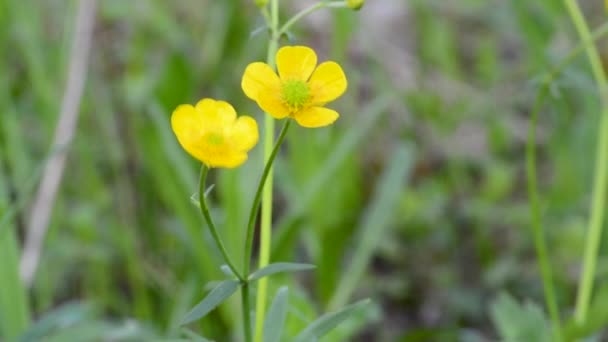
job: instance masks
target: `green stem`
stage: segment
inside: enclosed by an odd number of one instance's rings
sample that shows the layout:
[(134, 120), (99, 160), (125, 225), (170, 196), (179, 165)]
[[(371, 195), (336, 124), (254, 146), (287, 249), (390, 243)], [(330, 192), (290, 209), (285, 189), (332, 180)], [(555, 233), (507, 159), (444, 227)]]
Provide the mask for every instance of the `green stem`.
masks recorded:
[(199, 199), (200, 209), (205, 219), (213, 237), (215, 242), (221, 253), (225, 261), (231, 270), (235, 275), (241, 282), (245, 282), (246, 280), (239, 272), (231, 260), (228, 254), (224, 244), (221, 239), (213, 222), (209, 213), (205, 198), (205, 184), (207, 176), (209, 169), (207, 166), (203, 165), (201, 169), (199, 185)]
[[(598, 86), (603, 110), (601, 116), (596, 151), (596, 159), (594, 181), (592, 192), (591, 209), (583, 260), (583, 270), (580, 277), (575, 310), (575, 319), (578, 324), (584, 324), (586, 321), (593, 288), (601, 236), (604, 212), (608, 169), (608, 105), (606, 93), (608, 82), (602, 67), (600, 56), (594, 44), (586, 44), (586, 50), (595, 80)], [(586, 42), (593, 41), (588, 26), (578, 5), (575, 0), (564, 0), (568, 11), (582, 41)]]
[(554, 79), (585, 49), (588, 44), (593, 44), (595, 40), (599, 39), (608, 33), (608, 23), (604, 23), (591, 34), (591, 40), (586, 40), (580, 43), (563, 59), (549, 72), (545, 74), (542, 80), (541, 87), (537, 95), (533, 109), (531, 113), (528, 144), (526, 149), (528, 192), (531, 205), (530, 209), (531, 213), (532, 226), (535, 242), (535, 247), (538, 258), (539, 267), (541, 271), (546, 305), (550, 316), (554, 326), (556, 340), (563, 340), (561, 322), (559, 316), (558, 306), (554, 292), (552, 277), (548, 255), (546, 251), (546, 245), (542, 229), (542, 220), (540, 215), (539, 192), (538, 193), (536, 162), (536, 129), (538, 116), (545, 100), (549, 92), (549, 88)]
[(557, 302), (554, 289), (552, 273), (546, 246), (545, 238), (542, 227), (537, 180), (536, 161), (536, 133), (537, 119), (545, 98), (548, 93), (551, 76), (547, 76), (544, 81), (539, 92), (536, 97), (535, 103), (531, 113), (528, 136), (528, 142), (526, 150), (526, 163), (528, 192), (530, 204), (531, 221), (536, 251), (543, 284), (545, 301), (553, 326), (554, 335), (557, 342), (562, 341), (561, 324)]
[(250, 283), (246, 280), (241, 288), (242, 310), (245, 340), (247, 342), (251, 342), (252, 340), (251, 321), (250, 314), (251, 316), (250, 299)]
[[(272, 236), (271, 238), (272, 210), (273, 169), (271, 166), (268, 171), (266, 183), (263, 188), (262, 201), (260, 231), (260, 244), (259, 267), (262, 268), (269, 264)], [(280, 35), (278, 34), (279, 20), (279, 0), (271, 0), (270, 5), (271, 27), (271, 38), (269, 42), (267, 56), (267, 64), (274, 68), (275, 65), (275, 55), (277, 53)], [(255, 342), (262, 342), (263, 330), (263, 326), (267, 296), (267, 278), (262, 278), (258, 283), (256, 303)], [(266, 115), (265, 120), (264, 143), (264, 161), (265, 165), (269, 161), (272, 154), (272, 146), (274, 139), (274, 128), (275, 124), (274, 120), (270, 115)]]
[(250, 270), (250, 262), (252, 254), (253, 239), (255, 224), (261, 201), (263, 189), (275, 159), (286, 135), (292, 119), (287, 119), (277, 139), (269, 159), (266, 164), (261, 178), (259, 182), (253, 204), (250, 212), (248, 225), (247, 228), (246, 243), (244, 257), (244, 269), (243, 273), (246, 278), (249, 274)]
[(291, 26), (304, 17), (309, 14), (319, 9), (332, 7), (333, 8), (347, 8), (345, 1), (337, 1), (333, 2), (321, 1), (310, 6), (304, 9), (296, 14), (290, 19), (280, 28), (278, 32), (278, 36), (280, 36), (287, 32)]
[[(243, 273), (245, 277), (249, 276), (253, 242), (255, 223), (259, 209), (263, 191), (265, 184), (277, 154), (288, 130), (291, 120), (287, 119), (276, 142), (269, 159), (266, 164), (261, 177), (251, 209), (247, 228), (246, 243), (244, 257), (244, 268)], [(243, 286), (242, 293), (242, 299), (245, 312), (250, 312), (249, 305), (249, 284), (248, 282)], [(249, 316), (248, 314), (247, 317), (244, 317), (246, 338), (247, 342), (251, 340), (251, 326)]]

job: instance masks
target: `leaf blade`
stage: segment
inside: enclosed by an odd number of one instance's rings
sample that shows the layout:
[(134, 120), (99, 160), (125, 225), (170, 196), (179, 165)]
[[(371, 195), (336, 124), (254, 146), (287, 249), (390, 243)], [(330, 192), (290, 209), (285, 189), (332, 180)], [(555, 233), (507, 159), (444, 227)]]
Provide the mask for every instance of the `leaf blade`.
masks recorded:
[(239, 288), (240, 284), (238, 281), (232, 280), (226, 280), (221, 282), (198, 304), (181, 320), (181, 325), (185, 325), (201, 318), (205, 316), (233, 294)]
[(273, 263), (263, 268), (256, 271), (250, 275), (249, 280), (252, 281), (258, 280), (264, 277), (272, 275), (279, 273), (292, 272), (303, 271), (313, 269), (316, 267), (315, 265), (299, 263), (294, 263), (281, 262), (277, 263)]
[(283, 285), (278, 291), (269, 309), (268, 314), (264, 323), (263, 337), (263, 341), (268, 342), (279, 342), (285, 322), (287, 313), (288, 301), (288, 288)]
[(345, 307), (337, 311), (325, 314), (313, 322), (299, 334), (294, 340), (294, 342), (306, 342), (316, 340), (322, 337), (353, 314), (357, 312), (357, 311), (372, 302), (368, 299), (363, 300)]

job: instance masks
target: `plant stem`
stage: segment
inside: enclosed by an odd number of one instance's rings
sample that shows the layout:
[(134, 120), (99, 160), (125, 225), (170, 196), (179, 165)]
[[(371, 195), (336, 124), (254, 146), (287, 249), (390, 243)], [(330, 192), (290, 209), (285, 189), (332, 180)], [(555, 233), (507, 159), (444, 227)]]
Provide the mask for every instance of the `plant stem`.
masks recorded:
[(544, 80), (536, 97), (535, 103), (531, 113), (528, 136), (528, 143), (526, 149), (526, 163), (528, 192), (530, 204), (531, 225), (533, 230), (534, 242), (543, 284), (545, 301), (549, 315), (553, 324), (553, 331), (556, 341), (562, 341), (561, 324), (557, 302), (554, 289), (552, 273), (546, 246), (545, 238), (542, 227), (538, 189), (537, 181), (536, 160), (536, 128), (538, 115), (543, 105), (544, 100), (548, 92), (552, 74), (549, 74)]
[(244, 283), (246, 279), (240, 274), (235, 266), (231, 260), (223, 243), (211, 218), (205, 199), (205, 184), (207, 176), (209, 169), (206, 165), (202, 165), (201, 169), (199, 185), (199, 199), (200, 209), (205, 219), (213, 237), (215, 242), (221, 253), (225, 261), (231, 270), (240, 281)]
[[(250, 303), (250, 283), (246, 280), (241, 287), (242, 312), (243, 317), (244, 333), (246, 342), (252, 342), (251, 320), (250, 316), (251, 312)], [(245, 278), (247, 275), (245, 272)]]
[(309, 14), (319, 9), (324, 8), (330, 7), (337, 8), (343, 8), (347, 7), (345, 1), (336, 1), (332, 2), (322, 1), (314, 4), (304, 9), (295, 15), (290, 19), (280, 28), (278, 32), (278, 36), (280, 36), (288, 31), (291, 26), (304, 17)]
[(587, 46), (608, 33), (608, 23), (604, 23), (594, 31), (589, 39), (580, 43), (563, 59), (543, 77), (540, 90), (537, 95), (534, 106), (531, 113), (529, 130), (528, 135), (529, 137), (526, 149), (528, 192), (531, 205), (530, 209), (531, 213), (532, 227), (535, 240), (535, 247), (538, 258), (538, 263), (541, 270), (546, 305), (553, 324), (555, 329), (554, 334), (557, 341), (563, 340), (561, 322), (559, 316), (558, 306), (555, 297), (549, 260), (544, 237), (542, 230), (542, 221), (540, 213), (539, 195), (537, 182), (536, 157), (536, 129), (538, 117), (549, 91), (549, 87), (553, 81)]
[[(585, 324), (592, 293), (602, 229), (605, 203), (608, 167), (608, 104), (606, 93), (608, 83), (602, 67), (600, 56), (594, 44), (586, 44), (586, 50), (595, 80), (599, 89), (602, 107), (596, 151), (596, 159), (594, 181), (592, 192), (591, 208), (583, 261), (583, 270), (580, 277), (575, 312), (575, 320), (580, 325)], [(564, 0), (565, 4), (581, 40), (585, 42), (593, 41), (588, 26), (578, 5), (575, 0)]]
[[(243, 285), (242, 292), (242, 299), (244, 311), (244, 314), (250, 312), (249, 285), (249, 276), (253, 242), (255, 223), (259, 209), (265, 183), (272, 167), (273, 163), (285, 137), (291, 122), (291, 120), (287, 119), (276, 142), (269, 159), (266, 164), (261, 177), (251, 209), (247, 228), (246, 243), (244, 257), (244, 266), (243, 275), (247, 278), (247, 282)], [(244, 319), (246, 341), (251, 341), (251, 327), (249, 313)]]
[(244, 257), (244, 267), (243, 276), (248, 277), (250, 270), (250, 263), (252, 251), (254, 230), (263, 190), (265, 184), (271, 168), (285, 137), (291, 122), (291, 119), (286, 119), (282, 129), (278, 137), (268, 161), (265, 166), (260, 180), (258, 186), (250, 213), (249, 220), (247, 228), (246, 243)]
[[(259, 266), (261, 268), (269, 264), (272, 237), (271, 236), (273, 191), (273, 168), (271, 166), (267, 174), (267, 179), (263, 189), (262, 200), (260, 234), (260, 243)], [(278, 34), (279, 18), (279, 0), (270, 0), (271, 37), (268, 45), (267, 60), (267, 64), (274, 68), (275, 65), (275, 56), (277, 52), (280, 35)], [(267, 278), (263, 278), (258, 283), (256, 306), (255, 341), (262, 342), (263, 330), (267, 292)], [(275, 124), (274, 119), (269, 115), (265, 115), (265, 121), (264, 144), (264, 164), (268, 163), (272, 154), (272, 146), (274, 139), (274, 128)]]

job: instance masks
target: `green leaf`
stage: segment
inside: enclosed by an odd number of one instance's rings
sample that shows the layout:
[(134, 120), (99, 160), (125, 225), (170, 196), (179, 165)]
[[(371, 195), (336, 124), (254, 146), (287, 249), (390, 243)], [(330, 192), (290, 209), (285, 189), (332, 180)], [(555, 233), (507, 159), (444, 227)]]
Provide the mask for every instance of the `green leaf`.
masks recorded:
[(502, 293), (491, 305), (491, 313), (492, 319), (502, 340), (506, 342), (529, 341), (547, 342), (551, 341), (551, 333), (542, 310), (535, 302), (526, 302), (523, 306), (507, 293)]
[(351, 316), (356, 313), (365, 306), (370, 304), (371, 300), (367, 299), (345, 307), (335, 312), (325, 314), (313, 322), (298, 335), (294, 340), (296, 342), (307, 342), (316, 340), (322, 337)]
[(277, 291), (276, 296), (269, 309), (268, 314), (264, 323), (264, 327), (263, 334), (264, 334), (263, 341), (268, 342), (279, 342), (284, 326), (287, 312), (288, 298), (288, 288), (284, 286)]
[(224, 275), (225, 275), (232, 278), (236, 278), (236, 276), (233, 271), (232, 271), (228, 265), (224, 264), (225, 265), (220, 266), (220, 269)]
[(188, 341), (201, 342), (211, 342), (211, 340), (209, 340), (199, 335), (193, 331), (189, 329), (183, 329), (182, 332), (188, 337)]
[(301, 271), (313, 269), (316, 267), (315, 265), (298, 263), (290, 263), (281, 262), (277, 263), (273, 263), (263, 268), (258, 270), (252, 274), (249, 278), (250, 281), (254, 281), (262, 278), (268, 276), (278, 273), (291, 272)]
[(349, 265), (344, 270), (333, 298), (330, 302), (329, 309), (336, 309), (348, 303), (351, 296), (364, 278), (367, 269), (376, 251), (383, 243), (383, 239), (388, 234), (384, 233), (389, 230), (397, 211), (398, 204), (409, 177), (415, 161), (413, 147), (406, 144), (399, 144), (392, 155), (391, 161), (383, 173), (377, 186), (371, 202), (358, 228), (355, 251)]
[(32, 324), (28, 328), (17, 340), (21, 342), (42, 340), (47, 335), (51, 334), (54, 330), (65, 329), (66, 327), (78, 324), (88, 320), (93, 320), (94, 309), (91, 305), (84, 303), (67, 303), (45, 314)]
[(27, 291), (19, 276), (19, 244), (15, 233), (12, 229), (8, 229), (0, 238), (0, 336), (0, 340), (5, 340), (12, 341), (19, 335), (24, 332), (30, 321), (30, 315), (28, 302)]
[(233, 280), (226, 280), (221, 282), (198, 304), (188, 313), (181, 323), (183, 325), (193, 322), (203, 317), (232, 295), (239, 288), (240, 282)]

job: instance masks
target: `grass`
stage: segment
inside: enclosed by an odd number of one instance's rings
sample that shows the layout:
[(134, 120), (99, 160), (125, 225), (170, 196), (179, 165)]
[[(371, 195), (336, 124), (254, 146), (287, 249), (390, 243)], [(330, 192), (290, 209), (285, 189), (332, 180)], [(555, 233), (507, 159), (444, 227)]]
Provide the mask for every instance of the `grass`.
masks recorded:
[[(318, 266), (313, 273), (272, 278), (267, 291), (272, 298), (282, 284), (290, 285), (286, 332), (292, 336), (325, 311), (368, 296), (376, 303), (326, 340), (489, 340), (529, 331), (525, 321), (549, 320), (544, 310), (542, 281), (536, 264), (525, 183), (525, 149), (528, 120), (541, 77), (562, 61), (580, 42), (561, 2), (415, 0), (368, 4), (358, 14), (345, 10), (316, 15), (290, 32), (293, 43), (313, 45), (322, 58), (340, 61), (349, 77), (349, 93), (333, 106), (343, 115), (333, 128), (320, 130), (291, 129), (275, 168), (274, 225), (272, 260), (310, 262)], [(186, 337), (177, 323), (204, 294), (204, 284), (221, 278), (221, 256), (190, 197), (197, 190), (198, 166), (178, 145), (167, 122), (174, 107), (207, 96), (231, 100), (240, 112), (264, 119), (254, 103), (247, 100), (240, 89), (240, 75), (249, 61), (264, 60), (266, 33), (249, 34), (264, 23), (251, 1), (100, 1), (89, 76), (76, 135), (44, 245), (42, 261), (32, 289), (25, 289), (18, 278), (17, 260), (39, 172), (47, 157), (62, 98), (76, 2), (0, 0), (0, 49), (6, 52), (0, 75), (0, 340), (10, 340), (26, 331), (31, 336), (110, 336), (169, 338)], [(578, 328), (571, 318), (585, 238), (600, 101), (586, 58), (581, 55), (571, 60), (552, 83), (543, 109), (539, 112), (536, 148), (540, 212), (551, 257), (556, 299), (567, 336), (601, 335), (608, 316), (592, 299), (588, 325)], [(248, 212), (261, 171), (262, 148), (256, 148), (242, 169), (210, 173), (210, 211), (238, 269), (242, 269), (244, 238)], [(200, 323), (189, 325), (189, 329), (220, 342), (240, 337), (239, 302), (236, 296)], [(598, 299), (605, 295), (606, 257), (601, 247), (595, 283)], [(584, 10), (592, 30), (606, 21), (600, 4), (585, 4)], [(375, 16), (381, 16), (394, 33), (383, 32)], [(605, 63), (605, 40), (598, 40), (601, 62)]]

